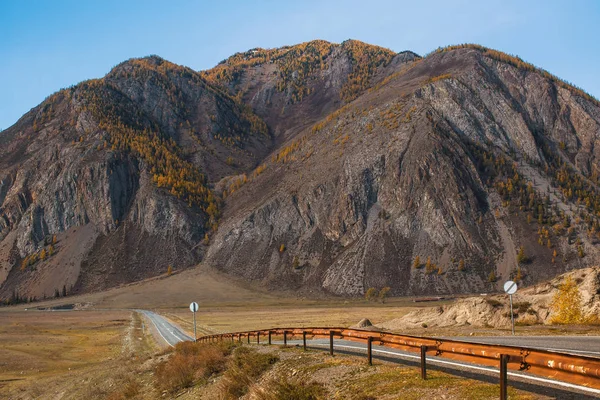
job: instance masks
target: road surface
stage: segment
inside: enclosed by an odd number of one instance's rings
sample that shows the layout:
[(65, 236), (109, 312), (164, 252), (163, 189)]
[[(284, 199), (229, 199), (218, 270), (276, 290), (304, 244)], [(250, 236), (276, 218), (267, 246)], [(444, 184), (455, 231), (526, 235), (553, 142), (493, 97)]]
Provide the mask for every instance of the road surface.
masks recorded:
[(156, 328), (159, 334), (166, 342), (169, 346), (174, 347), (174, 345), (182, 341), (193, 341), (193, 338), (183, 333), (181, 329), (170, 322), (163, 317), (151, 311), (143, 310), (135, 310), (145, 315), (152, 322)]
[[(473, 342), (512, 345), (558, 351), (569, 352), (574, 354), (594, 356), (600, 357), (600, 337), (580, 337), (555, 336), (553, 337), (462, 337), (453, 339)], [(600, 398), (600, 390), (589, 388), (513, 371), (508, 371), (511, 386), (560, 399), (593, 399)], [(432, 368), (452, 374), (493, 383), (498, 383), (498, 368), (460, 362), (427, 355), (428, 368)], [(190, 341), (194, 339), (185, 334), (175, 325), (156, 313), (145, 310), (136, 310), (147, 316), (156, 327), (163, 339), (171, 346), (181, 341)], [(372, 349), (374, 358), (397, 363), (417, 365), (420, 361), (420, 355), (382, 346), (373, 345)], [(334, 344), (334, 352), (356, 355), (364, 355), (366, 351), (366, 344), (350, 341), (335, 339)], [(329, 349), (329, 339), (315, 339), (307, 341), (307, 347), (325, 351)], [(302, 346), (302, 340), (287, 340), (289, 346)], [(283, 344), (275, 340), (273, 344)]]
[[(600, 390), (567, 383), (514, 371), (508, 371), (508, 377), (510, 386), (559, 399), (600, 399)], [(446, 372), (451, 374), (488, 382), (496, 384), (498, 380), (499, 368), (461, 362), (428, 355), (427, 360), (428, 369), (430, 368)], [(373, 358), (398, 363), (420, 365), (420, 355), (382, 346), (372, 345)], [(364, 343), (335, 339), (334, 344), (334, 353), (343, 353), (355, 355), (365, 355), (367, 349)], [(322, 350), (329, 350), (329, 339), (314, 339), (307, 341), (307, 347)], [(287, 340), (288, 346), (302, 346), (302, 340)], [(283, 344), (278, 341), (272, 343)]]
[(600, 337), (596, 336), (523, 336), (479, 337), (454, 337), (448, 339), (470, 342), (524, 347), (572, 354), (600, 358)]

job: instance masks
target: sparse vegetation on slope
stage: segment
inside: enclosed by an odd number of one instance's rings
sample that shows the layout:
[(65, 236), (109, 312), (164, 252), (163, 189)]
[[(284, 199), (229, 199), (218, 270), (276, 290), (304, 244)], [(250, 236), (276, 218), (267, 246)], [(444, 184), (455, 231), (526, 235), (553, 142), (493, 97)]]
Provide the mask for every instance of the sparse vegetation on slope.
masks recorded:
[(552, 74), (545, 70), (523, 60), (520, 57), (492, 49), (476, 44), (462, 44), (458, 45), (452, 45), (438, 48), (434, 53), (440, 53), (465, 48), (479, 50), (482, 54), (495, 60), (509, 64), (521, 70), (539, 73), (559, 86), (569, 90), (574, 94), (593, 102), (597, 105), (600, 105), (600, 101), (582, 89)]
[(224, 61), (212, 69), (202, 72), (203, 76), (210, 81), (226, 86), (230, 85), (240, 79), (245, 69), (251, 67), (267, 63), (275, 63), (278, 67), (278, 82), (276, 87), (278, 91), (287, 93), (290, 97), (291, 104), (299, 102), (312, 91), (309, 85), (309, 79), (314, 73), (328, 68), (327, 59), (337, 46), (348, 56), (351, 66), (351, 70), (347, 80), (344, 84), (340, 93), (341, 99), (348, 103), (369, 87), (370, 80), (380, 67), (387, 65), (396, 54), (387, 49), (354, 40), (348, 40), (338, 45), (321, 40), (317, 40), (292, 46), (287, 46), (275, 49), (264, 49), (256, 48), (243, 53), (238, 53)]

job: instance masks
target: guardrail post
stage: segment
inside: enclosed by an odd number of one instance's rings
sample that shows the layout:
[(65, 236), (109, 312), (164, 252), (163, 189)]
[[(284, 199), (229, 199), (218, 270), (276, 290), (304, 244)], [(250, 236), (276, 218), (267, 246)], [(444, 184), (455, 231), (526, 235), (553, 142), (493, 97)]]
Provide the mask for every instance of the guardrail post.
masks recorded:
[(334, 353), (333, 341), (334, 333), (333, 331), (330, 331), (330, 335), (329, 333), (330, 339), (330, 355), (333, 355)]
[(426, 381), (427, 377), (426, 358), (426, 356), (427, 346), (423, 345), (420, 347), (421, 363), (421, 378)]
[(272, 333), (270, 330), (268, 333), (268, 344), (271, 345), (272, 343)]
[(284, 330), (283, 335), (284, 346), (287, 346), (287, 332), (285, 331)]
[(303, 336), (303, 350), (305, 351), (307, 350), (306, 343), (306, 332), (304, 331), (302, 332)]
[(257, 332), (257, 344), (260, 344), (260, 332)]
[(367, 340), (367, 350), (368, 364), (371, 365), (372, 365), (372, 341), (373, 339), (370, 335)]
[(500, 400), (507, 400), (508, 397), (507, 392), (507, 366), (510, 356), (505, 354), (501, 354), (500, 357)]

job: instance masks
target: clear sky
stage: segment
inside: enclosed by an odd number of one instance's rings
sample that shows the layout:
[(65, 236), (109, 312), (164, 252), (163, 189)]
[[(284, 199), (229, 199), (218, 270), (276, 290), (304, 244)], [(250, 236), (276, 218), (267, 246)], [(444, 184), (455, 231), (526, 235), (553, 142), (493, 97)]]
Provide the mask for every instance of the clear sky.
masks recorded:
[(398, 51), (411, 50), (423, 55), (440, 46), (462, 43), (477, 43), (513, 54), (581, 87), (596, 97), (600, 97), (600, 0), (517, 0), (437, 0), (433, 1), (369, 0), (355, 1), (299, 0), (255, 1), (113, 0), (38, 0), (0, 0), (0, 129), (6, 129), (22, 115), (55, 91), (86, 79), (102, 77), (115, 65), (128, 58), (157, 54), (168, 60), (199, 70), (210, 68), (233, 53), (256, 47), (271, 48), (318, 39), (339, 42), (352, 38)]

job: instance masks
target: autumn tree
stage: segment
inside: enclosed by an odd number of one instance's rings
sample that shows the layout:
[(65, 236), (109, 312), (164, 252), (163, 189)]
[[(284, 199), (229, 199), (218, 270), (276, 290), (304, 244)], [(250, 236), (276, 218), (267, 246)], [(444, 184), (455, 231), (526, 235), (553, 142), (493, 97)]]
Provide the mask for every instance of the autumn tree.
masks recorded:
[(495, 272), (493, 271), (492, 270), (488, 276), (488, 280), (491, 284), (492, 283), (496, 282), (497, 278)]
[(42, 249), (42, 250), (39, 257), (40, 257), (40, 260), (44, 261), (46, 258), (47, 254), (45, 249)]
[(414, 268), (417, 269), (421, 267), (421, 264), (420, 257), (417, 255), (414, 260), (413, 265)]
[(372, 287), (368, 289), (365, 294), (365, 299), (368, 301), (372, 301), (378, 297), (378, 293), (376, 288)]
[(554, 296), (550, 308), (553, 314), (551, 320), (552, 324), (575, 324), (583, 322), (583, 317), (581, 307), (581, 295), (578, 286), (571, 276), (568, 276), (559, 287), (557, 292)]
[(168, 276), (172, 275), (173, 269), (172, 265), (168, 265), (167, 274)]
[(281, 244), (279, 250), (280, 253), (283, 253), (285, 250), (285, 244)]
[(526, 263), (530, 260), (529, 259), (525, 253), (524, 246), (520, 246), (519, 250), (517, 254), (517, 261), (519, 264)]
[(386, 299), (391, 289), (390, 287), (383, 287), (380, 291), (378, 296), (381, 303), (385, 303), (385, 299)]
[(460, 259), (458, 266), (458, 270), (460, 271), (464, 271), (465, 269), (465, 263), (464, 259)]
[(517, 267), (517, 268), (514, 280), (518, 282), (522, 280), (522, 271), (520, 267)]

